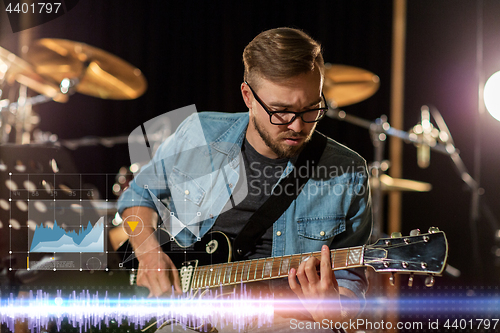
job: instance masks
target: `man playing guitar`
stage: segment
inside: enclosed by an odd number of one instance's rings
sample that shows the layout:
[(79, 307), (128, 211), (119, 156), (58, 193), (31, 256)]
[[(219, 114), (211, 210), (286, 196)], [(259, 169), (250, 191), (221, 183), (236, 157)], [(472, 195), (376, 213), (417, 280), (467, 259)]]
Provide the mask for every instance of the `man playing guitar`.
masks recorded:
[[(258, 240), (247, 240), (254, 243), (249, 253), (241, 253), (240, 259), (252, 259), (321, 251), (320, 259), (310, 256), (288, 272), (288, 289), (296, 295), (304, 307), (303, 322), (321, 322), (325, 320), (340, 322), (356, 317), (363, 306), (367, 283), (364, 268), (353, 268), (332, 272), (330, 249), (365, 245), (371, 233), (372, 220), (366, 163), (358, 154), (328, 138), (316, 166), (317, 174), (310, 174), (308, 166), (297, 167), (298, 156), (312, 147), (316, 123), (323, 118), (328, 109), (322, 90), (324, 75), (324, 63), (319, 44), (301, 30), (287, 28), (279, 28), (262, 32), (249, 43), (243, 53), (245, 69), (241, 92), (249, 111), (244, 113), (225, 113), (207, 112), (197, 113), (185, 120), (173, 135), (162, 144), (149, 164), (143, 168), (120, 198), (119, 211), (123, 219), (140, 221), (142, 227), (129, 230), (131, 243), (139, 262), (137, 284), (148, 288), (151, 296), (157, 297), (173, 292), (182, 293), (178, 269), (168, 255), (159, 249), (158, 239), (153, 236), (158, 217), (157, 212), (158, 202), (168, 208), (169, 225), (191, 226), (169, 235), (181, 246), (190, 246), (210, 231), (221, 231), (230, 237), (236, 237), (252, 215), (273, 194), (284, 193), (288, 190), (299, 191), (292, 202)], [(254, 330), (271, 332), (289, 331), (292, 314), (284, 313), (275, 314), (275, 325)], [(300, 188), (283, 186), (283, 180), (290, 172), (307, 172), (307, 183)]]

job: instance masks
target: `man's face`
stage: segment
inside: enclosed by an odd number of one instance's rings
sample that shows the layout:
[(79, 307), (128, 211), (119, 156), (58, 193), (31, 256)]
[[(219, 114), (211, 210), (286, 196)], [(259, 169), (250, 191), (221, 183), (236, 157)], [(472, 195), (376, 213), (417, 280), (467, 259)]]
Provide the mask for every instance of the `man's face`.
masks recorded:
[[(247, 85), (243, 84), (242, 91), (245, 102), (249, 109), (250, 122), (247, 131), (246, 138), (259, 153), (270, 158), (289, 158), (297, 155), (311, 136), (317, 123), (304, 123), (299, 116), (292, 123), (285, 125), (275, 125), (271, 124), (269, 115), (255, 98)], [(276, 83), (262, 78), (258, 78), (258, 86), (252, 87), (269, 111), (289, 111), (298, 112), (319, 107), (322, 100), (321, 96), (322, 78), (317, 67), (315, 71), (297, 76), (280, 83)]]

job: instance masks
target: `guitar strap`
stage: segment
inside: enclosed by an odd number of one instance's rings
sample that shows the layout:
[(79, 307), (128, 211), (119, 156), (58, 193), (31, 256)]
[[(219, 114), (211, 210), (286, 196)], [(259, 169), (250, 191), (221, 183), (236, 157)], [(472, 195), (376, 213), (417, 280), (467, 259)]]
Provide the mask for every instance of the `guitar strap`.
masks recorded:
[[(250, 254), (255, 244), (273, 224), (286, 210), (299, 194), (313, 172), (314, 167), (318, 164), (320, 158), (326, 146), (327, 138), (319, 132), (315, 131), (306, 147), (302, 151), (298, 157), (293, 171), (280, 181), (280, 185), (283, 190), (276, 194), (274, 191), (269, 198), (257, 209), (243, 228), (241, 232), (237, 235), (233, 243), (233, 260), (239, 260)], [(300, 171), (305, 167), (307, 172)]]

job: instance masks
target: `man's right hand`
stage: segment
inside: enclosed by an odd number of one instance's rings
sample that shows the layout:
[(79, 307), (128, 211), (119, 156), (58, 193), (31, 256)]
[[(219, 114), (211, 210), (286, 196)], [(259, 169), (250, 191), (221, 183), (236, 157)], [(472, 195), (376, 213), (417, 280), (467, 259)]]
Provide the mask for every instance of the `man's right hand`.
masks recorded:
[(158, 297), (172, 292), (172, 285), (175, 293), (180, 293), (182, 292), (178, 270), (168, 255), (163, 252), (154, 234), (157, 217), (156, 212), (150, 208), (138, 206), (125, 209), (121, 215), (124, 222), (130, 219), (143, 221), (132, 231), (126, 222), (124, 225), (129, 235), (129, 239), (139, 263), (137, 278), (137, 285), (147, 287), (150, 292), (149, 297)]
[[(165, 294), (169, 294), (173, 291), (179, 294), (182, 292), (180, 284), (180, 280), (178, 271), (171, 259), (158, 247), (159, 250), (154, 250), (138, 255), (139, 264), (137, 278), (137, 285), (148, 288), (150, 292), (148, 297), (159, 297)], [(174, 290), (171, 289), (173, 285)]]

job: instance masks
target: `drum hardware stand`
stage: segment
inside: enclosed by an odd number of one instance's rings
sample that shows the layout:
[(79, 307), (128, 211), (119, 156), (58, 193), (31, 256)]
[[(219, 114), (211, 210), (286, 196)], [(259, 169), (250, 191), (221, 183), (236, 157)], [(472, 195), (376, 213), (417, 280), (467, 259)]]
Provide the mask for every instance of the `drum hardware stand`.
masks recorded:
[[(375, 184), (380, 184), (380, 177), (387, 165), (383, 159), (385, 142), (388, 135), (402, 139), (407, 143), (412, 143), (415, 145), (424, 145), (426, 143), (423, 137), (418, 135), (393, 128), (389, 124), (385, 115), (378, 118), (373, 122), (359, 117), (347, 114), (344, 110), (335, 109), (330, 106), (326, 116), (350, 123), (369, 130), (374, 148), (374, 161), (372, 164), (373, 168), (370, 171), (370, 175), (374, 180)], [(375, 240), (383, 236), (382, 229), (383, 231), (382, 214), (383, 210), (382, 203), (382, 193), (381, 186), (376, 186), (372, 191), (374, 222), (374, 226), (372, 234), (372, 238)], [(436, 141), (435, 145), (430, 147), (431, 149), (451, 156), (455, 156), (461, 161), (458, 152), (452, 144), (445, 145)]]
[(21, 84), (19, 89), (18, 106), (15, 113), (16, 115), (16, 123), (15, 125), (16, 133), (15, 144), (30, 144), (31, 120), (32, 110), (32, 106), (27, 99), (27, 86)]
[(383, 217), (383, 202), (382, 189), (380, 185), (380, 177), (383, 172), (382, 166), (384, 155), (385, 145), (387, 137), (383, 129), (389, 127), (386, 116), (382, 115), (381, 117), (376, 119), (374, 123), (371, 123), (369, 128), (371, 140), (374, 147), (374, 161), (371, 170), (369, 170), (369, 175), (375, 178), (378, 185), (372, 191), (373, 210), (374, 222), (374, 227), (372, 235), (377, 239), (381, 237), (383, 233), (382, 223)]
[(17, 133), (15, 143), (30, 143), (29, 133), (30, 134), (32, 126), (38, 124), (39, 120), (38, 116), (32, 112), (32, 106), (52, 101), (52, 98), (41, 94), (31, 97), (19, 98), (17, 102), (13, 102), (11, 103), (9, 99), (0, 100), (0, 110), (1, 114), (0, 127), (0, 144), (8, 143), (9, 139), (10, 129), (7, 128), (15, 123)]
[[(432, 150), (449, 156), (451, 159), (460, 177), (473, 194), (477, 193), (480, 195), (484, 194), (484, 189), (480, 188), (479, 184), (469, 173), (463, 161), (460, 156), (460, 152), (455, 146), (450, 132), (438, 110), (432, 107), (429, 108), (431, 114), (438, 126), (439, 131), (447, 134), (446, 139), (441, 142), (435, 141), (433, 145), (429, 145), (429, 141), (423, 136), (412, 131), (408, 132), (392, 128), (384, 115), (372, 122), (358, 117), (346, 114), (344, 110), (334, 109), (329, 106), (327, 115), (332, 118), (348, 122), (357, 126), (368, 129), (370, 132), (375, 151), (375, 160), (372, 164), (373, 168), (370, 175), (375, 178), (375, 183), (380, 185), (380, 177), (386, 167), (383, 160), (384, 145), (387, 135), (403, 139), (405, 143), (412, 143), (416, 146), (421, 145), (427, 145)], [(383, 236), (382, 232), (382, 195), (381, 186), (377, 186), (372, 189), (374, 220), (374, 226), (372, 237), (377, 239)], [(481, 200), (482, 211), (490, 226), (500, 236), (500, 222), (493, 215), (489, 207), (484, 200)], [(447, 272), (454, 277), (458, 277), (461, 272), (451, 266)], [(500, 256), (500, 251), (494, 254)]]

